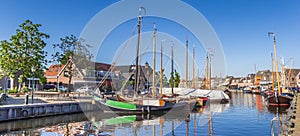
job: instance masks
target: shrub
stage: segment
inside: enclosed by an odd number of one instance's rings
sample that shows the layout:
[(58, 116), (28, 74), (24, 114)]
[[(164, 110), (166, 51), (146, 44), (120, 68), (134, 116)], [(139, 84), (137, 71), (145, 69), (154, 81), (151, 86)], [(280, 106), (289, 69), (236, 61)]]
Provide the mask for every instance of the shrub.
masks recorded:
[(21, 94), (25, 94), (25, 92), (28, 92), (28, 87), (24, 86), (26, 87), (22, 87), (20, 91)]
[(50, 89), (48, 90), (46, 91), (48, 92), (57, 92), (57, 89)]
[(8, 94), (18, 93), (17, 92), (17, 88), (13, 88), (15, 89), (7, 90)]

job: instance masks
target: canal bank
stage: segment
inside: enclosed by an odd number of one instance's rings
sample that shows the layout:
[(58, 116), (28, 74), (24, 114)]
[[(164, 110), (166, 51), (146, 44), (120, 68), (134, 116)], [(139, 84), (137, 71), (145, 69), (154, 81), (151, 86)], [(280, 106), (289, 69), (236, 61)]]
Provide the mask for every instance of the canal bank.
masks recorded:
[(300, 94), (298, 92), (298, 95), (296, 103), (296, 108), (295, 119), (294, 123), (295, 127), (294, 131), (293, 136), (299, 136), (300, 134), (300, 99), (299, 98)]
[(60, 98), (55, 98), (57, 99), (51, 98), (52, 99), (40, 98), (35, 98), (33, 104), (22, 104), (23, 101), (24, 103), (24, 99), (19, 97), (14, 97), (10, 96), (8, 100), (6, 100), (5, 105), (1, 105), (0, 108), (0, 122), (11, 121), (13, 120), (24, 119), (39, 117), (51, 116), (68, 114), (79, 113), (83, 111), (92, 111), (96, 109), (97, 109), (91, 100), (85, 100), (75, 99), (71, 100), (66, 97), (64, 99)]
[(166, 136), (179, 135), (189, 135), (206, 136), (210, 134), (217, 135), (233, 136), (248, 135), (259, 135), (266, 136), (270, 135), (270, 121), (276, 114), (268, 109), (265, 104), (265, 98), (260, 95), (237, 93), (233, 93), (232, 98), (228, 104), (215, 104), (211, 103), (190, 113), (190, 118), (188, 121), (176, 115), (166, 116), (164, 115), (155, 117), (151, 117), (140, 115), (118, 115), (107, 114), (98, 111), (75, 114), (65, 115), (49, 116), (45, 117), (11, 121), (7, 122), (0, 122), (0, 135), (15, 135), (21, 133), (25, 135), (88, 135), (93, 135), (108, 134), (117, 136), (134, 135), (157, 135)]

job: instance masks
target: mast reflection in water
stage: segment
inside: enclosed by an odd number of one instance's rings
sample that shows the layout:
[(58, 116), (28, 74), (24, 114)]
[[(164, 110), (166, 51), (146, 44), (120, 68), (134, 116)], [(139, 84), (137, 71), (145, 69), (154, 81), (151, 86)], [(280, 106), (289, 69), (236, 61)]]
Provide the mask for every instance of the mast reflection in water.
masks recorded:
[(134, 135), (166, 135), (170, 136), (175, 135), (192, 135), (196, 136), (219, 135), (231, 136), (236, 135), (271, 135), (270, 131), (271, 129), (270, 122), (277, 114), (277, 110), (280, 112), (279, 116), (281, 116), (284, 109), (269, 110), (266, 106), (263, 96), (250, 94), (237, 93), (233, 93), (230, 103), (226, 104), (209, 104), (202, 108), (195, 109), (190, 113), (178, 115), (160, 116), (162, 115), (130, 115), (118, 116), (111, 114), (107, 114), (96, 112), (92, 112), (84, 114), (77, 114), (56, 116), (31, 119), (0, 123), (0, 135), (42, 135), (46, 136), (55, 135), (87, 135), (91, 134), (98, 135), (113, 135), (117, 136)]

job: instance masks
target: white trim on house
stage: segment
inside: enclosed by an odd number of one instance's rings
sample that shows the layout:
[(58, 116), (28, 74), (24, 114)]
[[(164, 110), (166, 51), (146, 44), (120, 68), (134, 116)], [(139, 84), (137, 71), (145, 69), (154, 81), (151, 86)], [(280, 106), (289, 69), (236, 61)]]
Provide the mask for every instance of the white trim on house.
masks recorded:
[(41, 80), (38, 78), (26, 78), (29, 80), (33, 80), (31, 79), (36, 80)]
[(57, 76), (44, 76), (47, 78), (57, 78)]

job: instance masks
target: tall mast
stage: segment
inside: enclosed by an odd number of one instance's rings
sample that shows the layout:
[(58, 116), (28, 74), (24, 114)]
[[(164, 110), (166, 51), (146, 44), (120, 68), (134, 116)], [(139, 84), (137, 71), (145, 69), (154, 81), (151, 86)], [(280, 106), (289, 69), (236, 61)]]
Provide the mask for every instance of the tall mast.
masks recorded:
[[(212, 89), (211, 84), (211, 69), (212, 71), (211, 66), (211, 58), (209, 58), (209, 89), (211, 90)], [(210, 56), (209, 55), (209, 57), (210, 57)]]
[(274, 91), (274, 78), (275, 80), (274, 75), (274, 58), (272, 53), (271, 52), (272, 64), (272, 88)]
[(155, 93), (156, 86), (155, 81), (155, 76), (156, 62), (156, 34), (157, 28), (156, 30), (156, 26), (154, 23), (154, 29), (153, 44), (153, 51), (154, 49), (153, 54), (153, 70), (152, 77), (153, 75), (152, 80), (152, 97), (154, 97)]
[(138, 36), (137, 40), (136, 53), (136, 67), (135, 76), (134, 91), (134, 98), (136, 98), (136, 94), (138, 90), (139, 84), (139, 67), (140, 69), (139, 64), (139, 48), (140, 44), (141, 32), (141, 28), (142, 14), (141, 16), (142, 8), (145, 12), (145, 8), (141, 7), (139, 9), (138, 23), (137, 27), (138, 25)]
[(200, 71), (198, 67), (196, 77), (196, 84), (195, 82), (196, 88), (200, 88), (202, 86), (199, 86), (199, 75)]
[(188, 37), (186, 37), (186, 88), (188, 88), (188, 79), (189, 81), (188, 76)]
[(286, 85), (286, 70), (284, 62), (284, 58), (282, 57), (280, 60), (281, 72), (282, 70), (281, 75), (281, 85), (285, 87)]
[(293, 62), (293, 58), (291, 58), (291, 62), (289, 71), (288, 76), (288, 87), (289, 87), (293, 86), (291, 84), (291, 78), (292, 70)]
[(193, 70), (192, 73), (193, 71), (192, 75), (193, 73), (192, 80), (192, 88), (195, 88), (195, 45), (193, 45), (193, 59), (192, 60), (193, 64), (192, 62), (193, 66)]
[(209, 77), (209, 59), (208, 54), (207, 52), (206, 61), (206, 78), (205, 82), (206, 80), (206, 85), (205, 89), (207, 89), (208, 91), (209, 87), (209, 83), (210, 85), (209, 80), (210, 80)]
[(172, 97), (174, 94), (174, 88), (173, 90), (174, 86), (174, 65), (173, 67), (174, 63), (174, 60), (173, 62), (174, 57), (173, 52), (173, 44), (175, 43), (172, 43), (171, 50), (171, 87)]
[(162, 43), (164, 41), (161, 41), (161, 46), (160, 59), (160, 91), (159, 89), (160, 97), (162, 93), (162, 89), (163, 81), (162, 82), (163, 75), (162, 70), (163, 72), (162, 65), (162, 56), (163, 58), (162, 54), (163, 50)]
[(273, 32), (269, 32), (268, 35), (271, 35), (273, 39), (274, 52), (275, 62), (276, 77), (278, 89), (277, 90), (278, 93), (281, 93), (280, 83), (278, 69), (278, 62), (276, 50), (276, 43), (275, 34)]

